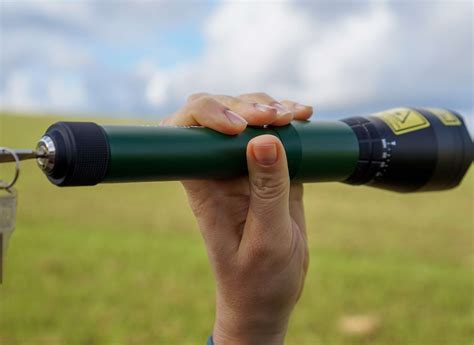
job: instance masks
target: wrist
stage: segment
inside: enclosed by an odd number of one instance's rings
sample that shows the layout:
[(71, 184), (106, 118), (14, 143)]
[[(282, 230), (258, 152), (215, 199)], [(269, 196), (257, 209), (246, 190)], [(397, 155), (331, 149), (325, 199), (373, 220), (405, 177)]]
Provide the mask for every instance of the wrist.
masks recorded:
[(243, 322), (238, 320), (223, 320), (217, 319), (214, 326), (213, 337), (214, 345), (219, 345), (223, 344), (230, 345), (257, 345), (261, 344), (276, 345), (280, 345), (284, 344), (288, 322), (282, 322), (277, 325), (263, 327), (259, 324), (248, 321)]
[(225, 334), (219, 331), (215, 330), (212, 337), (213, 339), (213, 345), (223, 345), (221, 344), (230, 345), (259, 345), (263, 344), (270, 345), (283, 345), (286, 331), (281, 334), (245, 334), (233, 335)]

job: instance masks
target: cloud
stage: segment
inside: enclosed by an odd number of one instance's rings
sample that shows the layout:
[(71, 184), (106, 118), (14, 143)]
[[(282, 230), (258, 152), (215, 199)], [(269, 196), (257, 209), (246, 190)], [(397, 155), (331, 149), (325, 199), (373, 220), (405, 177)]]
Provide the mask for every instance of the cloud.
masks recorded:
[(198, 3), (186, 5), (187, 11), (183, 11), (183, 4), (157, 1), (124, 2), (116, 3), (97, 1), (78, 2), (44, 1), (30, 1), (12, 2), (1, 2), (0, 21), (0, 108), (21, 111), (93, 112), (130, 115), (149, 113), (155, 109), (152, 102), (147, 101), (146, 90), (152, 78), (150, 69), (145, 76), (141, 68), (144, 62), (154, 66), (171, 65), (176, 64), (198, 53), (193, 40), (189, 49), (186, 40), (178, 42), (170, 49), (168, 39), (174, 35), (182, 35), (183, 30), (197, 35), (202, 22), (212, 5)]
[[(290, 98), (317, 105), (318, 109), (329, 113), (362, 111), (404, 104), (472, 108), (473, 75), (472, 60), (472, 6), (466, 3), (437, 3), (396, 6), (386, 2), (370, 2), (354, 7), (352, 12), (342, 11), (340, 6), (329, 7), (325, 5), (289, 2), (247, 3), (226, 2), (217, 8), (206, 24), (206, 49), (201, 58), (191, 64), (169, 71), (158, 71), (151, 85), (156, 86), (156, 79), (161, 81), (156, 104), (164, 106), (169, 102), (176, 103), (186, 94), (204, 90), (211, 92), (236, 94), (252, 90), (263, 90), (279, 98)], [(153, 89), (149, 88), (149, 95), (153, 96)]]
[(408, 3), (372, 1), (350, 3), (293, 1), (259, 2), (220, 2), (212, 5), (195, 2), (122, 2), (118, 5), (92, 1), (75, 3), (39, 2), (7, 6), (2, 13), (2, 70), (0, 76), (0, 92), (3, 107), (20, 108), (139, 114), (166, 114), (178, 107), (188, 94), (200, 91), (235, 94), (252, 91), (265, 91), (277, 98), (289, 98), (315, 105), (319, 111), (329, 116), (354, 114), (402, 105), (441, 106), (473, 112), (473, 6), (468, 2), (452, 2)]

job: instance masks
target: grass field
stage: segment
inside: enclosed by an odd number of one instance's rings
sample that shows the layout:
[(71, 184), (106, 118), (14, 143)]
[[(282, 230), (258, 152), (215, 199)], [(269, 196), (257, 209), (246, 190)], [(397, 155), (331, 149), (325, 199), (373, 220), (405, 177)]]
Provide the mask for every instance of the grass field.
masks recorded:
[[(73, 344), (203, 344), (213, 325), (213, 280), (200, 236), (179, 183), (163, 183), (100, 185), (96, 187), (61, 189), (50, 184), (33, 162), (24, 162), (17, 189), (19, 193), (17, 228), (11, 239), (5, 270), (5, 282), (0, 288), (0, 345)], [(451, 192), (404, 195), (361, 187), (351, 187), (340, 184), (315, 184), (307, 186), (305, 198), (311, 258), (311, 262), (304, 293), (294, 313), (287, 338), (287, 344), (319, 345), (362, 344), (399, 345), (403, 344), (442, 345), (472, 344), (474, 340), (473, 294), (474, 290), (473, 213), (474, 171), (471, 171), (461, 186)], [(30, 148), (56, 118), (1, 115), (0, 120), (0, 146)], [(358, 334), (340, 326), (341, 318), (348, 318), (361, 327), (353, 317), (359, 315), (369, 318), (369, 325)], [(5, 176), (7, 169), (1, 168), (1, 176)]]

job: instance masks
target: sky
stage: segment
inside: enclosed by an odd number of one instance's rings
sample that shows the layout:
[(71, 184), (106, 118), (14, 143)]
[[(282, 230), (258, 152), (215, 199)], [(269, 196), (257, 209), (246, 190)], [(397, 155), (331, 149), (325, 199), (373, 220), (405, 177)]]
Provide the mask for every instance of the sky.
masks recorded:
[(138, 1), (0, 0), (0, 109), (17, 112), (94, 115), (159, 119), (171, 113), (183, 104), (190, 93), (201, 92), (235, 95), (257, 91), (266, 92), (277, 99), (290, 99), (314, 106), (319, 117), (330, 118), (366, 114), (398, 106), (425, 106), (450, 108), (462, 112), (472, 124), (474, 85), (473, 1), (246, 1)]

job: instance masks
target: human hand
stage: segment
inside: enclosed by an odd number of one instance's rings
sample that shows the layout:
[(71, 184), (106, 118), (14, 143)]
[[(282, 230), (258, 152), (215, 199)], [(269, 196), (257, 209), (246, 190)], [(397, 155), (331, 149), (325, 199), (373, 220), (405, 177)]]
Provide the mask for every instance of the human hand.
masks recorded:
[[(302, 197), (303, 189), (301, 184), (290, 184), (285, 150), (278, 138), (271, 135), (262, 135), (251, 140), (247, 147), (247, 160), (249, 176), (232, 180), (184, 181), (190, 204), (198, 222), (216, 278), (216, 317), (213, 333), (214, 344), (283, 344), (290, 315), (301, 294), (309, 262)], [(312, 108), (289, 101), (277, 102), (268, 95), (261, 93), (246, 94), (238, 97), (219, 96), (202, 93), (190, 96), (184, 107), (161, 123), (168, 125), (201, 125), (229, 135), (234, 135), (243, 131), (248, 124), (257, 126), (270, 124), (274, 126), (288, 125), (293, 119), (306, 120), (312, 115)]]

